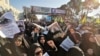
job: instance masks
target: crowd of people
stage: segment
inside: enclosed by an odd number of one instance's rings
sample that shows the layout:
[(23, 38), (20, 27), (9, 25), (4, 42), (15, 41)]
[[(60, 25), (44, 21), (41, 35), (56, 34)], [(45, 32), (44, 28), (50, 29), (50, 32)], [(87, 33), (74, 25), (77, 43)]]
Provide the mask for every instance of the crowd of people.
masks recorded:
[[(63, 25), (62, 26), (64, 27), (60, 27), (65, 31), (62, 32), (58, 27), (58, 30), (54, 29), (53, 30), (51, 29), (46, 28), (46, 27), (47, 26), (52, 24), (55, 22), (53, 22), (49, 24), (41, 24), (35, 23), (42, 26), (47, 29), (43, 30), (39, 27), (38, 26), (33, 24), (34, 23), (26, 22), (25, 23), (25, 30), (23, 30), (23, 26), (24, 25), (18, 25), (19, 28), (21, 28), (19, 33), (15, 34), (14, 37), (15, 38), (4, 38), (0, 37), (0, 56), (100, 56), (100, 46), (98, 45), (96, 39), (95, 41), (95, 36), (94, 31), (91, 30), (93, 29), (88, 29), (88, 26), (84, 25), (79, 26), (75, 27), (74, 24), (69, 23), (71, 22), (67, 22)], [(69, 42), (70, 43), (64, 42), (65, 41), (65, 40), (69, 38), (71, 41), (71, 43)], [(65, 47), (60, 45), (62, 45), (63, 41), (65, 46)], [(57, 26), (55, 25), (51, 26), (53, 27)], [(69, 45), (70, 47), (66, 47), (66, 45), (68, 46)], [(71, 45), (72, 43), (73, 41), (73, 45)]]

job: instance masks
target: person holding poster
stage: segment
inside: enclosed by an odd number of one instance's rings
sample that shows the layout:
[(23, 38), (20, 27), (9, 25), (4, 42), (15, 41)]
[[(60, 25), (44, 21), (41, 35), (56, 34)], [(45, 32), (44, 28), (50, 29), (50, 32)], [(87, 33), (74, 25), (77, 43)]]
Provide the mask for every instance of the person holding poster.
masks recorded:
[[(16, 48), (13, 42), (13, 38), (15, 34), (20, 32), (20, 31), (15, 21), (13, 14), (11, 12), (7, 12), (3, 14), (0, 18), (0, 55), (3, 56), (20, 56), (18, 52), (17, 53)], [(2, 40), (2, 41), (1, 42), (1, 40)]]
[(43, 56), (43, 51), (41, 47), (38, 43), (36, 43), (32, 44), (32, 46), (30, 48), (30, 53), (29, 51), (30, 55), (28, 56)]
[(8, 38), (13, 38), (14, 34), (21, 32), (20, 31), (15, 21), (13, 14), (11, 12), (7, 12), (3, 14), (0, 18), (0, 36), (2, 36), (3, 38), (10, 37)]

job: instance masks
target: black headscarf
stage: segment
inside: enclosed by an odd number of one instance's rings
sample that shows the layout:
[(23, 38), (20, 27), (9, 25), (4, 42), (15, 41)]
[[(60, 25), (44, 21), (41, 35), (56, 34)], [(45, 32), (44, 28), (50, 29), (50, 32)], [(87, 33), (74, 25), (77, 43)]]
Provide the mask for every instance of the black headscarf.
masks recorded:
[(36, 43), (37, 44), (33, 44), (30, 48), (30, 56), (34, 56), (36, 48), (41, 48), (42, 50), (41, 46)]

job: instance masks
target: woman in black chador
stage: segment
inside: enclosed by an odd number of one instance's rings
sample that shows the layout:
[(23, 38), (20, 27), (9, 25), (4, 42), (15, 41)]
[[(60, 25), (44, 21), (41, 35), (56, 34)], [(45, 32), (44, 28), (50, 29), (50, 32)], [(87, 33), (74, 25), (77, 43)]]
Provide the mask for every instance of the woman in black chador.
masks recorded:
[(47, 52), (47, 50), (48, 48), (46, 39), (44, 35), (40, 35), (38, 38), (38, 41), (43, 50), (43, 53)]

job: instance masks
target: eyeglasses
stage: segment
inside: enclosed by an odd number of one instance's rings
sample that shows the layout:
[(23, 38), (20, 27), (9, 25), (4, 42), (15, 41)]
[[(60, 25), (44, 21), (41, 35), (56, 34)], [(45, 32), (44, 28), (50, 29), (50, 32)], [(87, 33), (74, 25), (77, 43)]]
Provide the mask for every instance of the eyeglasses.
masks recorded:
[(43, 51), (41, 50), (37, 52), (36, 51), (35, 55), (40, 55), (38, 54), (43, 53)]

